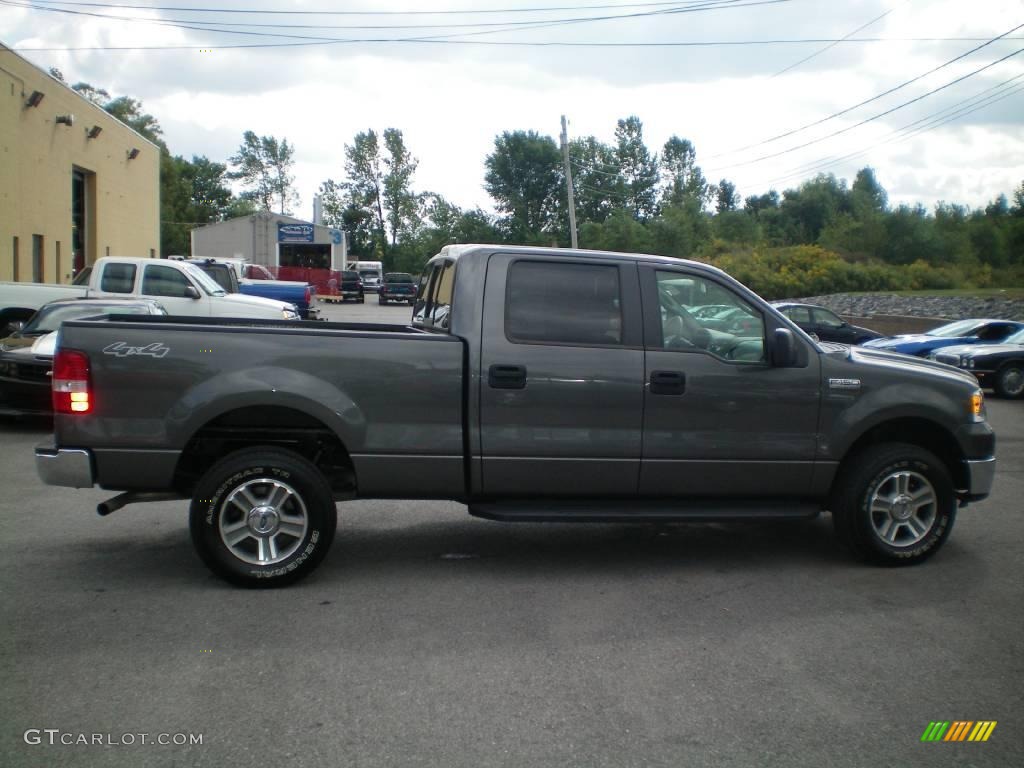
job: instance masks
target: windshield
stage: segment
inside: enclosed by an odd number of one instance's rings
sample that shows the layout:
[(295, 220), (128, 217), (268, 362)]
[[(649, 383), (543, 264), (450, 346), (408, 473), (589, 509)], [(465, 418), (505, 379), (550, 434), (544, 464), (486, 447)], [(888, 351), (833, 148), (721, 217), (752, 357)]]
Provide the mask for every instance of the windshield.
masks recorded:
[(371, 270), (360, 270), (359, 275), (363, 278), (379, 278), (379, 273), (375, 271)]
[(1015, 333), (1005, 339), (1004, 343), (1015, 344), (1024, 344), (1024, 329), (1023, 329)]
[(86, 300), (78, 304), (67, 304), (41, 308), (26, 325), (21, 332), (22, 336), (42, 335), (59, 329), (62, 322), (74, 319), (105, 314), (149, 314), (149, 307), (140, 305), (114, 305)]
[(413, 279), (410, 274), (400, 273), (390, 274), (385, 276), (385, 281), (393, 283), (413, 283)]
[(225, 296), (226, 292), (210, 277), (199, 268), (192, 264), (182, 262), (181, 266), (192, 279), (199, 284), (206, 293), (212, 296)]
[(973, 335), (973, 331), (980, 327), (976, 320), (963, 320), (947, 324), (931, 330), (927, 331), (925, 335), (950, 338), (955, 337), (961, 337)]

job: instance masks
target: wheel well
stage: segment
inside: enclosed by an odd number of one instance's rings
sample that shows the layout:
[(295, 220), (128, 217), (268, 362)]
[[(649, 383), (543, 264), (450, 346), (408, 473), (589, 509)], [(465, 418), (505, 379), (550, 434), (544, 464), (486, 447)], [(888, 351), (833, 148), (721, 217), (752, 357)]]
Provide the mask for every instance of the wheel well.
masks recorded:
[(933, 453), (947, 466), (955, 488), (965, 488), (969, 485), (966, 468), (963, 463), (963, 455), (957, 442), (953, 435), (934, 422), (919, 418), (902, 418), (884, 422), (873, 427), (858, 438), (850, 447), (843, 458), (840, 471), (849, 459), (869, 446), (889, 442), (897, 442), (913, 444)]
[(226, 412), (201, 427), (186, 444), (175, 471), (175, 488), (189, 496), (195, 484), (211, 465), (233, 451), (258, 445), (270, 445), (289, 449), (305, 457), (323, 472), (336, 496), (354, 495), (356, 488), (355, 472), (350, 456), (337, 434), (316, 418), (295, 409), (276, 406), (250, 406)]
[(1009, 366), (1024, 366), (1024, 358), (1012, 358), (1001, 363), (996, 370), (997, 373)]

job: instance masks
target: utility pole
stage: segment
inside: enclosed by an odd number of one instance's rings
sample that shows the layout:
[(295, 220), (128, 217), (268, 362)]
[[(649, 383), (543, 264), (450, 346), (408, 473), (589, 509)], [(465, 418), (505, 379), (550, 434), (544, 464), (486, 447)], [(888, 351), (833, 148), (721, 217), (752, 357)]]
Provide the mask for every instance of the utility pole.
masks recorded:
[(568, 193), (569, 225), (570, 225), (571, 247), (574, 249), (578, 248), (574, 196), (567, 132), (567, 123), (566, 118), (563, 114), (561, 117), (561, 146), (563, 154)]

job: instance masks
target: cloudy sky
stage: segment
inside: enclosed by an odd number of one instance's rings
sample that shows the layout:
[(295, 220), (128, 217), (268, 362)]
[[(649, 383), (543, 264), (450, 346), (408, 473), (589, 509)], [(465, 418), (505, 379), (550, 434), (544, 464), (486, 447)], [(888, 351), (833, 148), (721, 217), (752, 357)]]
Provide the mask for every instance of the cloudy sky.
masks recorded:
[(630, 3), (620, 0), (382, 0), (340, 3), (329, 0), (117, 0), (109, 3), (0, 0), (0, 40), (44, 69), (55, 65), (71, 83), (84, 80), (118, 95), (134, 95), (159, 120), (172, 153), (223, 161), (237, 150), (244, 130), (286, 138), (296, 146), (299, 215), (311, 216), (312, 197), (321, 180), (344, 178), (344, 147), (358, 131), (398, 127), (420, 163), (414, 188), (438, 192), (461, 207), (492, 207), (483, 185), (484, 160), (500, 132), (522, 129), (558, 137), (560, 115), (567, 115), (571, 137), (591, 135), (611, 143), (617, 119), (635, 114), (643, 121), (646, 143), (655, 152), (672, 134), (692, 140), (708, 179), (732, 179), (743, 196), (794, 186), (822, 170), (850, 179), (863, 165), (872, 165), (893, 202), (960, 202), (979, 207), (1001, 193), (1010, 194), (1024, 179), (1024, 7), (1018, 0), (693, 0)]

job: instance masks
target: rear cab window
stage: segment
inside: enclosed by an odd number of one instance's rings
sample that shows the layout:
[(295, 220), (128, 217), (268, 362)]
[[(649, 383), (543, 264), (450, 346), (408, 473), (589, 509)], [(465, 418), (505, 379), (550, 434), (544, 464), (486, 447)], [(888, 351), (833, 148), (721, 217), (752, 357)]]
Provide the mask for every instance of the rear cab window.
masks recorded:
[(100, 286), (101, 292), (131, 294), (133, 291), (136, 272), (136, 265), (123, 263), (106, 263), (103, 268)]
[(454, 260), (444, 260), (437, 263), (422, 276), (414, 305), (412, 325), (438, 331), (448, 332), (450, 328), (456, 269)]

